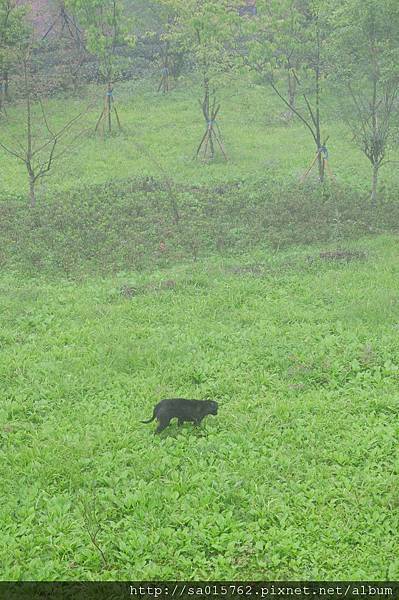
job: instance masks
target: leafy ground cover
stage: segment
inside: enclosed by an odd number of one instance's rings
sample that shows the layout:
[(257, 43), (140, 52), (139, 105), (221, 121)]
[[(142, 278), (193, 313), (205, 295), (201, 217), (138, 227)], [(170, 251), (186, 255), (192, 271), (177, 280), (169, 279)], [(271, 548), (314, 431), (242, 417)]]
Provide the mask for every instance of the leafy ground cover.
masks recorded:
[(383, 200), (375, 210), (363, 195), (337, 185), (323, 188), (296, 184), (279, 185), (265, 181), (250, 185), (241, 182), (204, 186), (169, 184), (150, 177), (87, 187), (61, 194), (48, 202), (42, 202), (34, 209), (29, 209), (24, 202), (4, 202), (0, 204), (0, 267), (8, 271), (77, 277), (99, 274), (103, 276), (120, 272), (142, 271), (155, 268), (166, 268), (183, 261), (196, 261), (204, 257), (237, 255), (261, 247), (274, 252), (297, 244), (332, 243), (339, 245), (349, 239), (388, 232), (398, 233), (399, 203), (393, 200)]
[[(151, 270), (75, 280), (3, 272), (0, 279), (0, 377), (2, 384), (0, 411), (0, 475), (2, 492), (0, 552), (1, 576), (5, 579), (160, 579), (210, 578), (223, 579), (399, 578), (398, 413), (399, 338), (398, 295), (399, 246), (396, 234), (352, 242), (299, 246), (277, 251), (261, 247), (237, 256), (215, 256)], [(172, 395), (217, 399), (221, 405), (218, 418), (208, 417), (201, 428), (172, 426), (158, 438), (140, 420), (149, 417), (155, 400)]]

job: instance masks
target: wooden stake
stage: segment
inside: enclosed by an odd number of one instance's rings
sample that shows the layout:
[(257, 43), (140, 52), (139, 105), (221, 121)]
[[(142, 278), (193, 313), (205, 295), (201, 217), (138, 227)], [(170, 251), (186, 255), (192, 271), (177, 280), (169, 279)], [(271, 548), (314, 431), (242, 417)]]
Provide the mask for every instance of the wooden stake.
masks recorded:
[(216, 120), (221, 106), (217, 104), (215, 92), (212, 93), (212, 100), (209, 88), (209, 84), (207, 80), (205, 80), (205, 94), (203, 103), (201, 105), (206, 123), (206, 130), (197, 149), (196, 156), (197, 159), (202, 149), (204, 161), (206, 160), (208, 155), (208, 147), (210, 151), (209, 159), (213, 160), (215, 156), (215, 144), (218, 146), (222, 153), (223, 157), (227, 160), (227, 155), (225, 151), (220, 129)]
[(112, 113), (114, 112), (118, 126), (120, 130), (122, 129), (120, 120), (117, 109), (116, 109), (113, 98), (113, 89), (111, 84), (109, 81), (107, 91), (105, 97), (104, 107), (96, 124), (95, 131), (96, 133), (101, 123), (102, 123), (103, 133), (105, 136), (105, 127), (107, 123), (109, 133), (113, 132), (112, 131)]
[(327, 142), (329, 138), (328, 136), (323, 143), (317, 151), (315, 156), (310, 166), (301, 178), (301, 184), (305, 181), (320, 156), (322, 157), (322, 163), (323, 173), (325, 169), (332, 179), (336, 182), (336, 179), (332, 172), (328, 162), (328, 152), (326, 146)]

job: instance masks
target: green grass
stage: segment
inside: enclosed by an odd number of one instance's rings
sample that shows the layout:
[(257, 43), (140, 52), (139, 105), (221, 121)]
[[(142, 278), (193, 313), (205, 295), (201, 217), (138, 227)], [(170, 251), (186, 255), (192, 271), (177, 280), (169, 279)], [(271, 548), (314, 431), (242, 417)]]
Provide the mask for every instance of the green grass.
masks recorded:
[[(284, 109), (264, 87), (246, 85), (245, 79), (221, 90), (222, 108), (220, 120), (230, 160), (206, 165), (192, 160), (203, 131), (196, 88), (183, 83), (167, 97), (154, 94), (155, 81), (119, 85), (115, 93), (124, 133), (104, 138), (89, 135), (39, 187), (39, 205), (31, 211), (26, 204), (26, 176), (20, 164), (0, 152), (0, 371), (1, 391), (0, 414), (0, 578), (6, 580), (321, 579), (399, 579), (398, 423), (399, 329), (397, 280), (399, 269), (397, 171), (383, 171), (381, 202), (375, 210), (368, 204), (369, 166), (338, 119), (338, 103), (331, 98), (325, 107), (332, 167), (339, 183), (330, 186), (298, 185), (298, 181), (315, 151), (305, 129), (297, 122), (288, 127), (279, 116)], [(160, 436), (153, 436), (154, 425), (140, 425), (161, 397), (215, 398), (221, 404), (218, 417), (207, 417), (200, 428), (172, 425)], [(58, 98), (48, 102), (49, 118), (54, 127), (83, 106), (86, 100)], [(0, 134), (20, 134), (21, 107), (9, 108), (10, 125), (0, 122)], [(87, 94), (99, 100), (82, 125), (94, 127), (104, 91), (92, 88)], [(180, 219), (176, 222), (171, 200), (176, 201)]]
[[(336, 246), (302, 247), (275, 253), (260, 248), (238, 258), (215, 258), (143, 273), (75, 281), (21, 277), (3, 272), (0, 281), (0, 376), (2, 384), (0, 411), (0, 477), (2, 489), (0, 555), (1, 579), (324, 579), (399, 579), (398, 418), (399, 330), (398, 307), (399, 245), (395, 235), (345, 245), (354, 252), (351, 262), (326, 260), (318, 254)], [(199, 430), (186, 423), (180, 431), (174, 424), (160, 436), (153, 437), (153, 425), (142, 425), (158, 398), (174, 395), (219, 400), (219, 416), (207, 418)], [(105, 563), (89, 536), (98, 529), (96, 542), (104, 554)]]
[[(103, 183), (113, 179), (151, 175), (159, 176), (159, 163), (172, 180), (202, 184), (243, 179), (251, 181), (261, 179), (297, 181), (310, 164), (315, 151), (313, 142), (305, 127), (297, 120), (289, 127), (281, 117), (285, 107), (265, 86), (250, 85), (242, 78), (220, 89), (222, 107), (219, 120), (229, 158), (227, 164), (220, 158), (212, 164), (200, 164), (192, 158), (204, 131), (203, 118), (198, 104), (201, 94), (198, 83), (187, 80), (165, 97), (156, 93), (157, 82), (151, 80), (117, 85), (115, 96), (124, 131), (109, 138), (87, 134), (61, 164), (55, 165), (54, 169), (38, 188), (39, 195), (53, 194), (62, 190), (91, 183)], [(350, 133), (340, 121), (338, 102), (329, 98), (323, 109), (326, 120), (324, 134), (329, 135), (330, 165), (339, 182), (365, 191), (370, 188), (371, 169), (366, 158), (352, 143)], [(85, 118), (80, 127), (93, 129), (102, 107), (104, 89), (92, 88), (87, 91), (87, 100), (57, 99), (47, 103), (48, 117), (54, 127), (63, 125), (66, 115), (70, 117), (76, 114), (89, 102), (94, 102), (94, 107)], [(0, 192), (2, 196), (27, 194), (27, 181), (23, 166), (0, 150), (1, 171)], [(22, 113), (20, 106), (17, 110), (9, 109), (9, 126), (0, 123), (3, 141), (21, 132)], [(381, 185), (390, 187), (399, 183), (398, 169), (387, 168), (381, 171)]]

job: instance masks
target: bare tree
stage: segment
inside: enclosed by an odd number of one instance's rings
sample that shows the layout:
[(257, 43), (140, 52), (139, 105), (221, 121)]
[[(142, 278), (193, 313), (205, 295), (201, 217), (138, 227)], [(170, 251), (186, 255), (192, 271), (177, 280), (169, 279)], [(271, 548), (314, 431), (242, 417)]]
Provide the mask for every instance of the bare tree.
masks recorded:
[(235, 10), (231, 11), (231, 0), (164, 0), (162, 1), (176, 17), (170, 24), (165, 39), (169, 40), (183, 51), (201, 75), (201, 84), (203, 95), (200, 104), (205, 121), (205, 130), (195, 156), (213, 160), (216, 155), (216, 149), (219, 148), (224, 158), (227, 158), (216, 117), (219, 117), (220, 105), (217, 98), (217, 89), (220, 85), (222, 79), (228, 77), (234, 66), (230, 56), (229, 47), (233, 39), (233, 24), (238, 18), (238, 14)]
[(30, 206), (36, 206), (36, 185), (38, 181), (47, 175), (54, 166), (54, 164), (66, 155), (84, 131), (73, 131), (74, 126), (89, 109), (82, 111), (66, 121), (62, 127), (55, 129), (51, 127), (41, 98), (37, 96), (33, 87), (30, 58), (30, 53), (23, 59), (23, 89), (24, 119), (22, 136), (18, 137), (8, 132), (5, 125), (2, 133), (0, 130), (0, 146), (5, 152), (14, 157), (24, 164), (28, 175)]
[[(268, 10), (264, 2), (264, 18), (255, 18), (241, 28), (248, 33), (240, 42), (238, 50), (245, 65), (262, 77), (263, 81), (267, 82), (288, 110), (289, 119), (293, 115), (299, 119), (309, 132), (316, 146), (316, 159), (318, 163), (318, 173), (320, 182), (324, 182), (326, 164), (322, 154), (327, 151), (325, 147), (326, 139), (323, 135), (323, 117), (322, 112), (323, 86), (329, 70), (329, 62), (327, 58), (327, 44), (331, 31), (331, 25), (325, 0), (286, 0), (273, 9)], [(288, 77), (288, 85), (286, 91), (280, 88), (281, 76)]]
[(355, 110), (355, 114), (349, 122), (353, 135), (353, 140), (369, 160), (372, 166), (371, 202), (374, 206), (377, 202), (377, 193), (380, 168), (391, 162), (387, 157), (389, 147), (393, 137), (393, 122), (396, 118), (397, 106), (397, 101), (399, 97), (399, 81), (393, 84), (380, 95), (378, 82), (375, 78), (372, 83), (372, 91), (369, 103), (364, 105), (361, 97), (357, 96), (350, 83), (348, 86)]
[(338, 85), (348, 91), (349, 101), (342, 106), (342, 113), (351, 132), (355, 143), (369, 161), (372, 169), (371, 198), (372, 204), (376, 204), (380, 169), (390, 162), (389, 153), (397, 138), (398, 121), (399, 71), (397, 56), (399, 51), (399, 8), (396, 0), (345, 0), (342, 10), (338, 12), (337, 19), (338, 27), (334, 40), (335, 44), (332, 48), (332, 54), (335, 58), (335, 77)]
[(76, 20), (86, 31), (86, 48), (98, 61), (100, 77), (107, 83), (104, 106), (96, 125), (95, 130), (97, 131), (102, 123), (104, 134), (106, 129), (112, 133), (112, 118), (114, 114), (120, 130), (121, 125), (114, 101), (114, 85), (120, 76), (124, 61), (120, 51), (124, 48), (134, 47), (135, 43), (135, 36), (131, 34), (132, 23), (127, 13), (125, 3), (121, 0), (99, 0), (93, 4), (92, 0), (68, 0), (66, 4)]

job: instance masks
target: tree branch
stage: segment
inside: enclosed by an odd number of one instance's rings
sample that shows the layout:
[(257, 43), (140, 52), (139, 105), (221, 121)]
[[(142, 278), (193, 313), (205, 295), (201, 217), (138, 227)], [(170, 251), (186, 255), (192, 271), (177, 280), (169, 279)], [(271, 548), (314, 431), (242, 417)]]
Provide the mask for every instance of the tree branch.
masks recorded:
[(297, 116), (305, 125), (309, 130), (317, 146), (317, 138), (314, 131), (309, 123), (282, 95), (272, 81), (270, 84), (272, 88), (282, 101), (294, 112)]
[(7, 153), (15, 157), (24, 162), (26, 162), (26, 157), (23, 156), (19, 154), (13, 150), (9, 148), (1, 142), (0, 143), (0, 147), (4, 149)]

